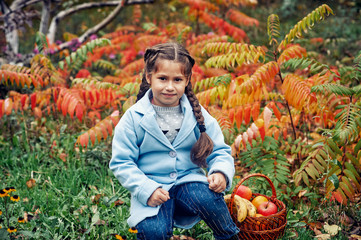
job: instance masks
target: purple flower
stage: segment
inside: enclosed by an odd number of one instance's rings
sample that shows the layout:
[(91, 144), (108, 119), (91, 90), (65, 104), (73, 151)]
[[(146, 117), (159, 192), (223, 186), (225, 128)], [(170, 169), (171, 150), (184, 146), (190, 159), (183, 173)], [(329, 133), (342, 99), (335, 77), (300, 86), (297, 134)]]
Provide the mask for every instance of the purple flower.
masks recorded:
[(214, 34), (214, 32), (210, 32), (209, 31), (208, 36), (213, 36)]
[(143, 51), (139, 51), (138, 54), (139, 56), (143, 56), (145, 52)]
[(58, 40), (57, 40), (54, 42), (58, 45), (62, 44), (62, 41)]
[(96, 34), (92, 34), (89, 38), (91, 40), (97, 39), (98, 38)]
[(116, 57), (117, 56), (113, 53), (109, 54), (109, 56), (110, 59), (115, 59)]
[(36, 48), (32, 51), (36, 54), (39, 54), (39, 50)]

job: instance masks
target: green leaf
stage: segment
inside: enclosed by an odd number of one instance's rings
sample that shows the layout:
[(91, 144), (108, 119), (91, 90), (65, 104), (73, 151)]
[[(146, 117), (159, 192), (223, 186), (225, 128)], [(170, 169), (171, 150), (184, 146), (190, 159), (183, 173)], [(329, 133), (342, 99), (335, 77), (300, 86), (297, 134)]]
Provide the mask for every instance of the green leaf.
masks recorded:
[(333, 184), (335, 188), (335, 190), (338, 189), (339, 185), (339, 180), (336, 174), (332, 174), (329, 178), (329, 179)]
[(64, 62), (62, 61), (60, 61), (59, 64), (58, 64), (60, 69), (63, 70), (64, 70)]
[(356, 145), (354, 149), (354, 154), (357, 155), (357, 154), (361, 148), (361, 138)]

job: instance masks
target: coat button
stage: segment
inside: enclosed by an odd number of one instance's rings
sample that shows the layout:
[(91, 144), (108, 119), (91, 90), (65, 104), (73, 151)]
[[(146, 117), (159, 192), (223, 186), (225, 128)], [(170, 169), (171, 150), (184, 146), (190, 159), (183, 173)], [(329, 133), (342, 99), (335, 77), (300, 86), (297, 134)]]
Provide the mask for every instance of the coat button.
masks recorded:
[(177, 173), (175, 172), (171, 172), (173, 173), (170, 173), (169, 177), (170, 175), (170, 178), (176, 178), (177, 177)]
[(173, 158), (177, 156), (176, 152), (172, 151), (170, 151), (169, 154), (169, 156)]

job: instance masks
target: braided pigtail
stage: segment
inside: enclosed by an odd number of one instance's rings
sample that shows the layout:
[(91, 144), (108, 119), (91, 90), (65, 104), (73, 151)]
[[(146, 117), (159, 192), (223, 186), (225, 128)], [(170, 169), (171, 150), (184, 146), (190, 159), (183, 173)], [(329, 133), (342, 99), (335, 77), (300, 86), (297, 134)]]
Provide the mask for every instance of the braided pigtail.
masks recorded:
[(137, 97), (136, 101), (140, 100), (145, 94), (150, 87), (150, 85), (147, 81), (146, 78), (146, 74), (147, 73), (143, 72), (142, 80), (139, 91), (137, 95)]
[(207, 167), (207, 165), (206, 158), (212, 153), (213, 149), (213, 141), (205, 131), (206, 131), (203, 115), (201, 111), (201, 107), (198, 100), (193, 92), (191, 83), (190, 81), (186, 88), (185, 93), (193, 109), (193, 112), (199, 127), (200, 131), (201, 132), (200, 137), (196, 143), (193, 146), (191, 150), (191, 159), (193, 163), (201, 167)]

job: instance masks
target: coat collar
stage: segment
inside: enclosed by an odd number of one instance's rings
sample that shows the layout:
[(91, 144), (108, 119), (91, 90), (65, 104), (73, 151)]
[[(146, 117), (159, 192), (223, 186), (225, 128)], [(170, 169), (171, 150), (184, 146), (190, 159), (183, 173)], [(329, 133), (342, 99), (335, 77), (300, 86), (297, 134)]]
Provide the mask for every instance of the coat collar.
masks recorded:
[(192, 106), (190, 104), (188, 99), (185, 94), (181, 97), (180, 102), (181, 106), (184, 116), (182, 126), (172, 145), (160, 129), (158, 124), (156, 120), (156, 113), (149, 99), (149, 96), (151, 92), (151, 89), (149, 89), (144, 96), (139, 100), (137, 104), (134, 105), (134, 110), (139, 113), (144, 115), (140, 121), (140, 126), (146, 131), (165, 145), (169, 147), (174, 148), (178, 146), (182, 141), (184, 141), (193, 130), (197, 123), (195, 118), (193, 112)]

